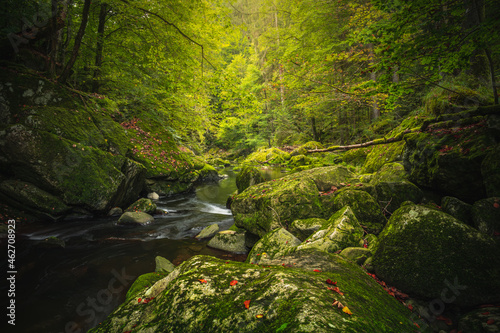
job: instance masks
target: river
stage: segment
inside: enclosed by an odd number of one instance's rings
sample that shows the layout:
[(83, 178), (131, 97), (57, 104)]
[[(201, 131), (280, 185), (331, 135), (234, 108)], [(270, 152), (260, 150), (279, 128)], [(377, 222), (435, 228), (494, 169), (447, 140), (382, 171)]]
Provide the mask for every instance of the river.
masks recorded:
[[(163, 256), (176, 265), (195, 255), (204, 254), (232, 260), (246, 260), (246, 254), (233, 254), (208, 248), (207, 241), (198, 241), (193, 237), (210, 224), (217, 223), (221, 230), (228, 229), (234, 221), (230, 210), (225, 207), (226, 200), (236, 189), (234, 172), (230, 168), (223, 171), (228, 176), (218, 183), (199, 185), (194, 192), (157, 200), (158, 209), (169, 213), (157, 214), (153, 223), (144, 227), (123, 227), (116, 224), (117, 218), (107, 218), (67, 221), (56, 223), (31, 223), (18, 226), (16, 237), (16, 264), (18, 268), (16, 279), (16, 325), (14, 332), (30, 333), (35, 332), (53, 333), (68, 332), (85, 332), (99, 323), (115, 308), (124, 301), (127, 290), (139, 275), (155, 270), (155, 256)], [(65, 241), (65, 247), (45, 245), (44, 240), (53, 236)], [(264, 177), (268, 179), (278, 178), (282, 173), (278, 170), (263, 170)], [(6, 284), (2, 284), (1, 294), (7, 294)], [(2, 248), (6, 248), (6, 241), (1, 239)], [(6, 272), (6, 264), (2, 263), (1, 269)]]

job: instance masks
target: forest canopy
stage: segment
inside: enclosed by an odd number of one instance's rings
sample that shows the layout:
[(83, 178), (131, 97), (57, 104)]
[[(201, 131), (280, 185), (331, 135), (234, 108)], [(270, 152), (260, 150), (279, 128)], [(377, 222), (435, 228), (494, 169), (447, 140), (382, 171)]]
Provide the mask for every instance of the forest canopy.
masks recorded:
[(343, 0), (339, 1), (285, 0), (164, 0), (46, 0), (42, 1), (4, 0), (0, 16), (2, 62), (11, 66), (22, 66), (72, 89), (98, 96), (106, 96), (116, 101), (126, 117), (134, 117), (137, 110), (163, 115), (166, 126), (178, 140), (198, 150), (214, 148), (246, 152), (265, 146), (295, 145), (313, 140), (324, 143), (348, 144), (365, 141), (384, 133), (404, 117), (426, 113), (439, 114), (443, 108), (498, 103), (497, 83), (500, 64), (500, 9), (494, 0)]

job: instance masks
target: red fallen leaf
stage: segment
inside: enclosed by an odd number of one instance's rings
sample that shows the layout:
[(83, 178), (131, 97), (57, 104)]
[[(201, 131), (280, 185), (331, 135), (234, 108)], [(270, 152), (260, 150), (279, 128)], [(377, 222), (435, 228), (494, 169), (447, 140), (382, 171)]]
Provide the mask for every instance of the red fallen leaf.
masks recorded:
[(138, 298), (138, 303), (141, 303), (142, 299), (143, 298)]
[(413, 306), (411, 305), (406, 306), (408, 307), (409, 310), (410, 308), (411, 312), (413, 310)]
[(335, 288), (329, 288), (329, 289), (334, 291), (341, 295), (343, 295), (345, 294), (341, 292), (338, 287), (333, 287)]
[(481, 315), (488, 315), (491, 313), (489, 312), (485, 312), (481, 313)]
[(332, 280), (328, 279), (327, 278), (326, 283), (332, 285), (336, 285), (337, 284), (336, 280), (334, 283)]
[(316, 269), (312, 270), (315, 272), (322, 272), (320, 270)]
[(481, 307), (479, 308), (493, 307), (495, 306), (492, 304), (484, 304), (479, 306)]
[(488, 325), (491, 325), (495, 323), (495, 320), (493, 319), (491, 319), (486, 322)]
[(252, 300), (246, 300), (245, 302), (244, 300), (244, 305), (246, 309), (249, 309), (249, 305), (251, 301)]
[(204, 279), (199, 279), (199, 282), (202, 283), (206, 283), (208, 282)]
[(237, 284), (239, 282), (236, 280), (232, 280), (230, 283), (231, 286), (233, 286)]
[(500, 236), (500, 232), (496, 231), (494, 231), (493, 235), (496, 236)]
[(497, 202), (496, 201), (493, 205), (494, 208), (499, 208), (500, 206), (500, 204)]

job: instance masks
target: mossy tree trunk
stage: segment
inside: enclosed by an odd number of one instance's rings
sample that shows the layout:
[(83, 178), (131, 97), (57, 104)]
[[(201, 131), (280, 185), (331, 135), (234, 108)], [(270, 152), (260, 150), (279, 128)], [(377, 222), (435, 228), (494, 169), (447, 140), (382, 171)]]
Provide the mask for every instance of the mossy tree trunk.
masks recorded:
[(100, 8), (98, 27), (98, 36), (96, 44), (95, 69), (94, 68), (92, 87), (92, 93), (99, 93), (101, 68), (103, 60), (104, 36), (106, 18), (108, 13), (108, 5), (105, 3), (101, 3)]

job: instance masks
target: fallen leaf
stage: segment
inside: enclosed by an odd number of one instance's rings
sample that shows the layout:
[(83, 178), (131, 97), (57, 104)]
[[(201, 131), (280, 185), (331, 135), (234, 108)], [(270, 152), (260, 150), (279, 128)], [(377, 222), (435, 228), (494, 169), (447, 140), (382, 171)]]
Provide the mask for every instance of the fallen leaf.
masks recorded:
[(348, 307), (346, 306), (345, 305), (342, 309), (342, 311), (350, 315), (352, 315), (352, 313)]
[(312, 270), (315, 272), (322, 272), (320, 270), (316, 269)]
[(138, 298), (138, 303), (141, 303), (142, 299), (143, 298)]
[(257, 313), (256, 318), (260, 319), (264, 317), (263, 314), (258, 314)]
[(345, 294), (341, 292), (338, 287), (335, 287), (330, 289), (336, 292), (341, 295), (343, 295)]
[(491, 313), (489, 312), (484, 312), (480, 314), (484, 315), (488, 315)]
[(237, 284), (239, 282), (236, 280), (232, 280), (230, 283), (231, 286), (233, 286)]
[(202, 283), (206, 283), (208, 282), (204, 279), (199, 279), (199, 282)]
[(441, 315), (436, 317), (437, 320), (445, 322), (448, 326), (451, 326), (452, 325), (452, 321), (451, 319)]
[(337, 284), (336, 280), (334, 283), (332, 280), (328, 279), (327, 278), (326, 283), (332, 285), (336, 285)]
[(249, 305), (251, 300), (246, 300), (245, 302), (244, 300), (244, 305), (246, 309), (249, 309)]
[(495, 320), (493, 319), (488, 320), (486, 323), (488, 324), (486, 325), (491, 325), (495, 323)]
[(500, 204), (497, 202), (496, 202), (493, 204), (494, 208), (499, 208), (500, 206)]

